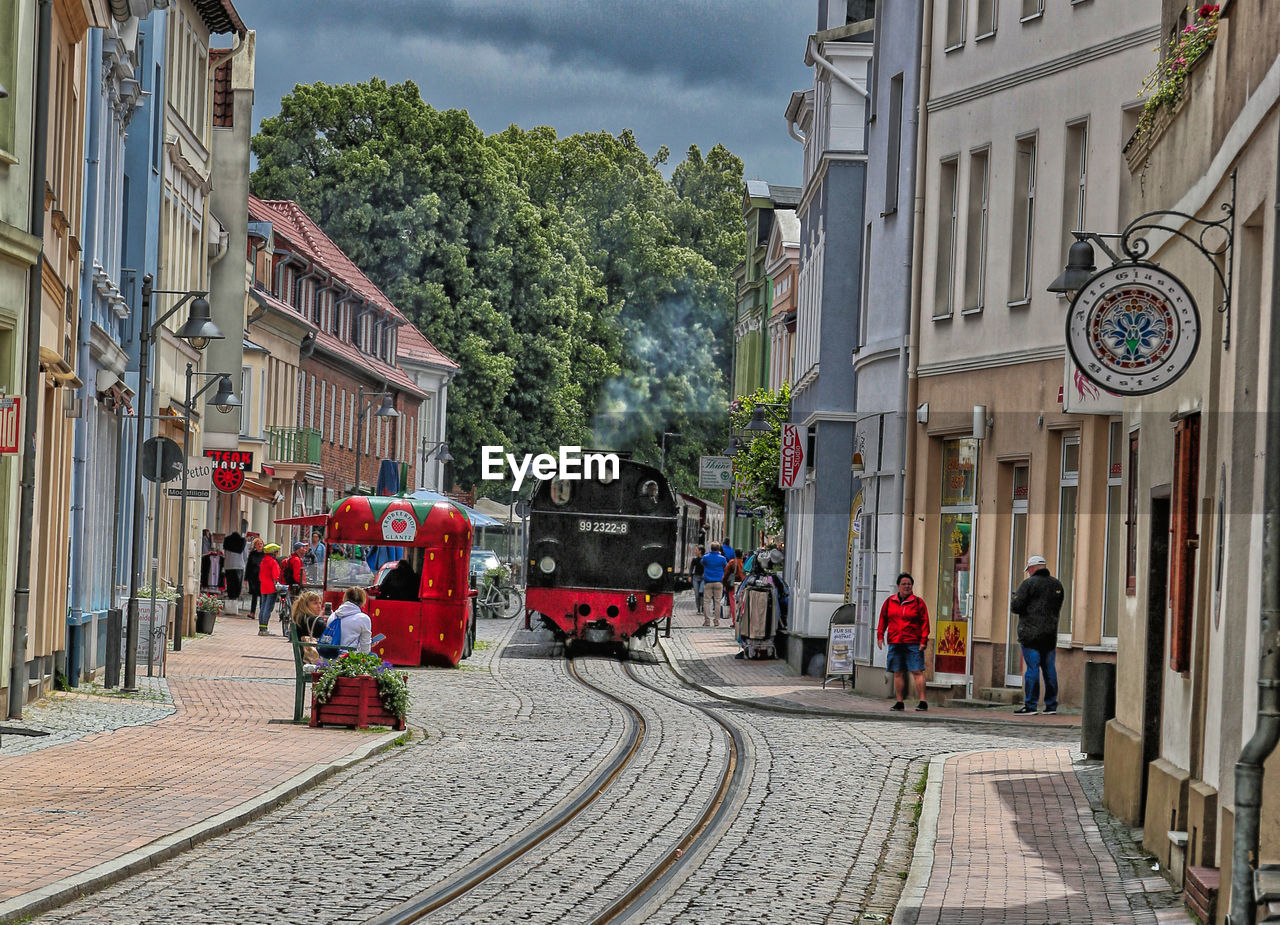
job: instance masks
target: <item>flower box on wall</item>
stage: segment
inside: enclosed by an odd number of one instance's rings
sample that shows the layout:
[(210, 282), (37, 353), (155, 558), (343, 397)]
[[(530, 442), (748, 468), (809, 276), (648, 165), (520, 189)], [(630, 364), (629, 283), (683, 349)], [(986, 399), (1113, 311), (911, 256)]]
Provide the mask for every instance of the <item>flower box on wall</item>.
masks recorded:
[(365, 728), (371, 725), (385, 725), (399, 731), (406, 728), (405, 718), (394, 715), (386, 710), (380, 698), (376, 679), (371, 676), (352, 677), (338, 677), (330, 698), (324, 703), (317, 703), (313, 697), (310, 725), (314, 727), (325, 725), (341, 725), (356, 728)]

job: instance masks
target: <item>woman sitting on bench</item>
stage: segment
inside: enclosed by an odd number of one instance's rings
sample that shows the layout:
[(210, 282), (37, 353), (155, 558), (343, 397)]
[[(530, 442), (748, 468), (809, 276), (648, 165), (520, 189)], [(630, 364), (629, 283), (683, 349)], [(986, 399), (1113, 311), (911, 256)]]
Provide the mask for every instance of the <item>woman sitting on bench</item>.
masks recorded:
[(323, 602), (320, 593), (313, 591), (304, 591), (298, 597), (293, 606), (290, 618), (296, 627), (299, 640), (305, 644), (302, 650), (303, 661), (307, 664), (314, 664), (318, 662), (319, 656), (314, 644), (327, 623), (328, 617), (324, 612)]
[(367, 593), (359, 587), (349, 587), (344, 593), (343, 602), (329, 620), (341, 619), (341, 638), (337, 641), (340, 646), (351, 647), (362, 653), (369, 653), (371, 645), (372, 628), (370, 617), (362, 611), (367, 602)]

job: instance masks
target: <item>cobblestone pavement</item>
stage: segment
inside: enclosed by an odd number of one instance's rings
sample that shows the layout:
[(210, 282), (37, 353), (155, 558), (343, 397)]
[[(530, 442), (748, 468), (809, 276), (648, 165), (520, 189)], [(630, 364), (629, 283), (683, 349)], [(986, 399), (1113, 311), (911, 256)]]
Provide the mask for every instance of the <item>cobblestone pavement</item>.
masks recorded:
[(138, 677), (138, 693), (125, 695), (93, 685), (86, 685), (64, 692), (56, 692), (44, 699), (24, 708), (22, 721), (0, 721), (0, 726), (36, 733), (29, 735), (0, 732), (0, 756), (16, 756), (71, 742), (92, 734), (109, 732), (130, 726), (146, 725), (172, 715), (176, 710), (166, 679)]
[[(745, 705), (758, 697), (748, 674), (732, 700), (687, 686), (649, 647), (636, 645), (631, 670), (662, 694), (638, 684), (613, 660), (587, 656), (574, 659), (581, 675), (639, 707), (647, 730), (637, 760), (598, 802), (490, 882), (433, 915), (430, 922), (585, 922), (623, 893), (678, 842), (714, 791), (727, 748), (726, 733), (699, 708), (708, 709), (737, 727), (746, 746), (744, 788), (731, 798), (731, 816), (706, 844), (693, 844), (661, 897), (632, 920), (659, 923), (837, 923), (900, 920), (950, 922), (1183, 922), (1176, 898), (1133, 844), (1129, 830), (1098, 811), (1099, 766), (1072, 759), (1077, 730), (1048, 724), (903, 721), (878, 709), (874, 718), (805, 710), (782, 713)], [(158, 866), (35, 919), (45, 923), (356, 923), (436, 886), (546, 818), (613, 757), (627, 725), (621, 706), (571, 681), (557, 647), (542, 631), (526, 632), (519, 621), (481, 621), (478, 651), (459, 670), (413, 670), (413, 740), (345, 771), (281, 808)], [(937, 844), (922, 844), (920, 858), (936, 865), (924, 886), (944, 889), (925, 904), (900, 893), (913, 862), (917, 788), (926, 766), (938, 770)], [(1058, 842), (1039, 840), (1016, 817), (1025, 780), (1053, 778), (1039, 804), (1074, 825), (1070, 876)], [(212, 662), (173, 688), (179, 716), (193, 696), (193, 685), (252, 672), (242, 660), (233, 667)], [(777, 691), (787, 674), (777, 663), (737, 662), (730, 670), (767, 669), (761, 688)], [(1008, 835), (995, 853), (953, 874), (953, 858), (990, 849), (990, 832)], [(956, 754), (989, 756), (996, 771), (962, 765)], [(953, 905), (946, 884), (973, 885), (972, 897)], [(1098, 900), (1106, 904), (1104, 918), (1080, 919), (1077, 915)], [(706, 677), (732, 694), (734, 679), (716, 671)], [(291, 699), (292, 682), (256, 684)], [(353, 737), (337, 730), (306, 730), (308, 735)], [(0, 821), (14, 825), (0, 796)]]

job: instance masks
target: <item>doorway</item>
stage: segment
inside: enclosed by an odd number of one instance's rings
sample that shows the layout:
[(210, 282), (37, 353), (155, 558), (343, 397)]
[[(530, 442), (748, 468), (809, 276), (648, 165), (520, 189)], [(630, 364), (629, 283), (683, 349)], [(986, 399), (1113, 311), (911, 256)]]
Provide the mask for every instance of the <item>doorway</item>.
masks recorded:
[(1142, 747), (1143, 753), (1139, 817), (1144, 819), (1149, 765), (1159, 758), (1165, 660), (1165, 632), (1168, 603), (1170, 496), (1166, 487), (1161, 495), (1153, 493), (1151, 505), (1147, 615), (1143, 701)]

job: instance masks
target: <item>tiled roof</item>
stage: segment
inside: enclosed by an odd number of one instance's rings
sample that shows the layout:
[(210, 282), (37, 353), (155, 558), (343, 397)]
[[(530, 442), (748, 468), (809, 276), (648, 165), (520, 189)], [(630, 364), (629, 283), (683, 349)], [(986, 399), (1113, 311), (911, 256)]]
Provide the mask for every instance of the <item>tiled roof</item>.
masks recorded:
[(233, 127), (233, 112), (231, 88), (231, 67), (229, 62), (221, 60), (231, 55), (231, 49), (210, 49), (209, 55), (213, 73), (213, 125), (217, 127)]
[(252, 215), (256, 204), (263, 213), (260, 218), (273, 222), (275, 232), (289, 239), (309, 257), (369, 302), (382, 308), (401, 321), (408, 321), (388, 298), (294, 201), (288, 200), (267, 201), (250, 196), (250, 210)]
[(262, 200), (250, 194), (249, 207), (251, 219), (272, 222), (273, 232), (286, 238), (307, 256), (369, 302), (382, 308), (403, 323), (397, 334), (399, 353), (409, 359), (457, 370), (458, 365), (435, 348), (394, 304), (326, 234), (297, 203), (289, 200)]
[(442, 353), (413, 325), (409, 324), (399, 329), (397, 336), (397, 351), (399, 359), (412, 361), (452, 369), (459, 369), (458, 365)]

